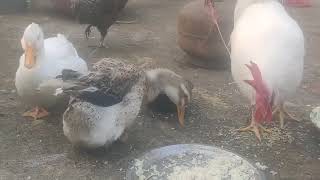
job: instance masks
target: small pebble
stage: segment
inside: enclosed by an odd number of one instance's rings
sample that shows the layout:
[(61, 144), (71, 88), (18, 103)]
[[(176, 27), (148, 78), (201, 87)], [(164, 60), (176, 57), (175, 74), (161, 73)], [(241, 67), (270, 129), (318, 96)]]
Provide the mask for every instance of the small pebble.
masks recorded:
[(274, 176), (278, 174), (276, 171), (271, 170), (270, 173)]
[(31, 176), (29, 176), (28, 175), (27, 180), (31, 180)]
[(315, 108), (314, 108), (310, 114), (310, 119), (313, 124), (318, 128), (320, 128), (320, 106)]
[(260, 163), (261, 162), (256, 162), (255, 164), (257, 167), (258, 168), (261, 170), (266, 170), (268, 167), (267, 166)]

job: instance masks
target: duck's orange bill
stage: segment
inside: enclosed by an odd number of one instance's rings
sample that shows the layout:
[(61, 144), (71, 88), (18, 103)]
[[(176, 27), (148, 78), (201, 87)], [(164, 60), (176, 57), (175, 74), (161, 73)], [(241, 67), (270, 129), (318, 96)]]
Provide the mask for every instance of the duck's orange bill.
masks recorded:
[(184, 127), (184, 121), (185, 111), (185, 107), (183, 106), (177, 105), (177, 107), (178, 119), (181, 126)]
[(25, 55), (25, 62), (24, 64), (26, 68), (30, 69), (34, 66), (36, 62), (35, 61), (35, 57), (34, 50), (31, 46), (27, 45), (26, 44)]

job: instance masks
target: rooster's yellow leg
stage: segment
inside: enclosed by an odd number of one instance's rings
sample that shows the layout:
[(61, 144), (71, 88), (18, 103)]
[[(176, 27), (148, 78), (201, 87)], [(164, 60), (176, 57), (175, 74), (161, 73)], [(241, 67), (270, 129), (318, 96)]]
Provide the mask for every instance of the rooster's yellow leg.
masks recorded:
[(300, 122), (300, 120), (295, 117), (290, 113), (289, 113), (287, 109), (285, 108), (284, 103), (281, 103), (278, 107), (277, 106), (273, 112), (273, 115), (277, 113), (279, 114), (280, 126), (281, 129), (285, 128), (284, 127), (284, 122), (285, 116), (287, 116), (292, 120), (294, 120)]
[(250, 125), (244, 128), (237, 129), (239, 130), (237, 131), (243, 132), (247, 131), (251, 131), (254, 132), (255, 135), (259, 141), (260, 143), (261, 141), (260, 129), (262, 131), (264, 131), (270, 133), (271, 131), (267, 129), (260, 124), (256, 122), (255, 121), (253, 115), (251, 121)]
[(282, 112), (292, 120), (294, 120), (299, 122), (301, 121), (290, 113), (289, 112), (284, 105), (283, 103), (282, 108)]
[(46, 109), (36, 106), (36, 107), (24, 113), (23, 114), (24, 117), (31, 117), (35, 120), (37, 120), (37, 119), (45, 117), (49, 115), (49, 113)]

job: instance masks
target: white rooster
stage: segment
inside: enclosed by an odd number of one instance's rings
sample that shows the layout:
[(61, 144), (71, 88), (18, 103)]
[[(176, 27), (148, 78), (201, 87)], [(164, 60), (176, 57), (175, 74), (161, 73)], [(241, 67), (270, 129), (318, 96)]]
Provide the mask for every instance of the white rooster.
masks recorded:
[(293, 118), (286, 110), (284, 106), (284, 102), (292, 97), (302, 80), (305, 51), (303, 33), (296, 21), (289, 16), (282, 4), (275, 0), (238, 0), (236, 6), (234, 14), (234, 29), (231, 35), (231, 68), (233, 77), (242, 92), (250, 101), (252, 105), (252, 117), (250, 125), (248, 127), (240, 129), (240, 131), (253, 131), (260, 142), (261, 141), (260, 130), (265, 130), (260, 123), (271, 121), (273, 114), (279, 114), (280, 124), (282, 129), (285, 115)]

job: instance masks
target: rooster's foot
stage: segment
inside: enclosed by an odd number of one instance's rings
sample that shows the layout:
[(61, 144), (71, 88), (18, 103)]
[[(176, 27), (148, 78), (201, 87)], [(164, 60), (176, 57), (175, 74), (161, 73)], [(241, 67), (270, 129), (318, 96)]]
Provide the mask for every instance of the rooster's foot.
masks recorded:
[(21, 116), (27, 117), (31, 117), (35, 120), (37, 120), (37, 119), (45, 117), (49, 115), (49, 112), (45, 109), (37, 106), (31, 110), (28, 111), (22, 114), (24, 115)]
[(284, 121), (286, 115), (287, 117), (288, 115), (289, 119), (294, 120), (298, 122), (300, 122), (300, 120), (295, 117), (290, 113), (288, 111), (285, 107), (283, 103), (282, 105), (279, 106), (274, 109), (273, 114), (274, 116), (277, 112), (279, 114), (280, 126), (281, 129), (285, 128), (284, 127)]
[(250, 125), (247, 127), (238, 129), (238, 131), (243, 132), (247, 131), (251, 131), (254, 132), (255, 135), (259, 141), (260, 143), (261, 141), (260, 128), (263, 131), (270, 133), (271, 131), (267, 129), (261, 125), (253, 121), (252, 121)]

